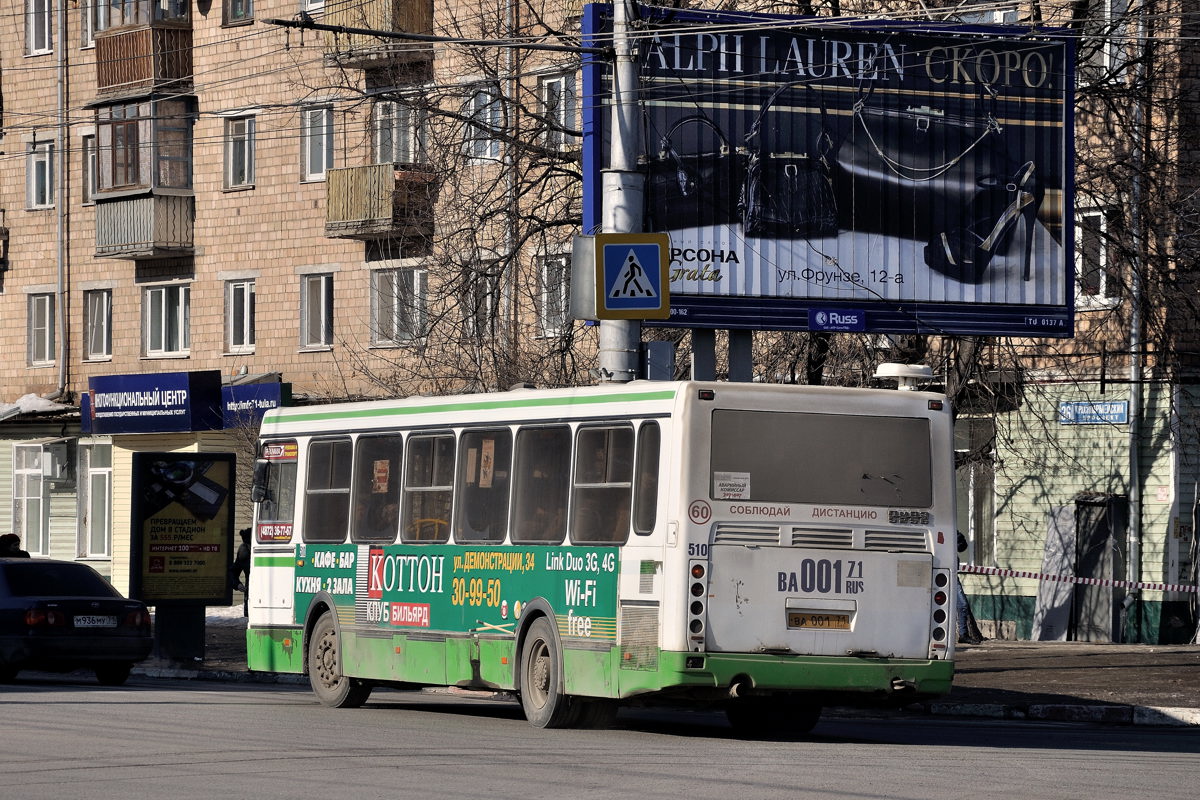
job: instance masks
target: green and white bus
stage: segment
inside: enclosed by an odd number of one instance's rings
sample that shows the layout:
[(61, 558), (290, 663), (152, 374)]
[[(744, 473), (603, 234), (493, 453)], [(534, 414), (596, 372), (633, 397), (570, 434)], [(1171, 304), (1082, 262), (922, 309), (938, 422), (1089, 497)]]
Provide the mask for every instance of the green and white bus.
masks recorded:
[(951, 414), (944, 396), (912, 391), (693, 382), (635, 382), (594, 387), (416, 398), (276, 409), (264, 416), (252, 498), (256, 505), (247, 640), (250, 669), (308, 674), (316, 696), (329, 707), (359, 706), (375, 686), (450, 686), (515, 692), (530, 723), (540, 727), (600, 724), (623, 702), (722, 703), (733, 726), (759, 732), (800, 733), (814, 726), (824, 705), (903, 703), (949, 691), (953, 670), (955, 519)]

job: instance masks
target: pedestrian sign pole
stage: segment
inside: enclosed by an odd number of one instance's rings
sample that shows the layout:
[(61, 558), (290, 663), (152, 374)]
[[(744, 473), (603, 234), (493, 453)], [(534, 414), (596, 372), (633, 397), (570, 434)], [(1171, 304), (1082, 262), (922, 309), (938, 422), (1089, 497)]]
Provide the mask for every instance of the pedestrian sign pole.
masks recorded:
[(664, 319), (670, 315), (668, 266), (669, 262), (669, 237), (666, 233), (648, 234), (623, 234), (613, 233), (596, 235), (596, 318), (603, 320)]

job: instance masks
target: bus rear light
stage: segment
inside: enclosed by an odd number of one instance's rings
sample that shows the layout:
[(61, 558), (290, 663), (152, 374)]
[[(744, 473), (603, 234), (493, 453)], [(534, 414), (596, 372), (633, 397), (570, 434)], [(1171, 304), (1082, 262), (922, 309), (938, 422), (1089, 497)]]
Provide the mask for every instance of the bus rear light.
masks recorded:
[(947, 600), (947, 596), (945, 592), (938, 590), (940, 591), (935, 592), (933, 599), (935, 604), (939, 606), (945, 605)]
[(934, 582), (935, 586), (942, 588), (946, 587), (948, 580), (948, 576), (944, 573), (939, 572), (935, 575)]
[(700, 560), (695, 560), (690, 563), (689, 573), (692, 579), (689, 588), (689, 592), (694, 599), (688, 604), (688, 624), (689, 638), (692, 642), (690, 649), (695, 652), (701, 651), (705, 640), (706, 620), (706, 603), (707, 587), (705, 578), (707, 571), (706, 561)]
[(698, 392), (698, 399), (707, 401), (711, 401), (715, 399), (715, 391), (710, 389), (700, 389)]
[(944, 628), (940, 627), (935, 627), (932, 634), (934, 640), (939, 642), (944, 640), (946, 637), (946, 632)]
[(939, 608), (933, 613), (933, 618), (936, 623), (941, 624), (946, 621), (947, 615), (945, 610)]

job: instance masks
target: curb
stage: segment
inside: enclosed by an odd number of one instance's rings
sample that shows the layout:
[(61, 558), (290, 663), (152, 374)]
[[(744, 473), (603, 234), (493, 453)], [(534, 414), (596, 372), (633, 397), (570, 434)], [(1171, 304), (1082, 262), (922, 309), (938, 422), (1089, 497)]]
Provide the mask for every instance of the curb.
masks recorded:
[(1200, 708), (1178, 707), (1152, 707), (1128, 705), (1090, 705), (1034, 704), (1027, 706), (996, 704), (935, 703), (922, 707), (923, 711), (934, 716), (950, 716), (1013, 720), (1065, 722), (1166, 727), (1181, 727), (1200, 726)]

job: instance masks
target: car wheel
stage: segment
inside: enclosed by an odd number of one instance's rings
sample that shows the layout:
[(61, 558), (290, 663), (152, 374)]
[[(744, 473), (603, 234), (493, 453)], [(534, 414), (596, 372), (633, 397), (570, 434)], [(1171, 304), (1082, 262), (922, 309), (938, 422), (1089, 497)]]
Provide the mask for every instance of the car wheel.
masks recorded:
[(121, 686), (127, 681), (133, 665), (129, 663), (114, 663), (96, 666), (94, 671), (100, 684), (107, 686)]

